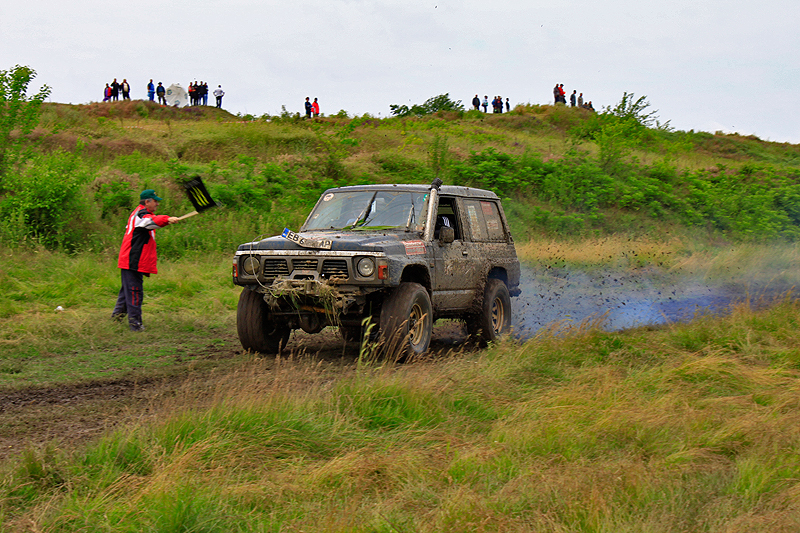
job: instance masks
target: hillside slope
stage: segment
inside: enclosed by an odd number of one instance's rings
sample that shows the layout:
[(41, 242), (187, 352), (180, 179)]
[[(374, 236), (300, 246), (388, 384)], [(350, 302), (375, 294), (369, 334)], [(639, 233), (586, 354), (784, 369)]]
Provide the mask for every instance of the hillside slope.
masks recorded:
[[(450, 183), (490, 188), (505, 197), (517, 237), (531, 235), (576, 236), (622, 232), (656, 234), (690, 231), (733, 240), (797, 238), (800, 219), (800, 147), (733, 135), (685, 132), (649, 127), (637, 113), (596, 113), (562, 106), (522, 106), (502, 115), (452, 111), (407, 118), (329, 117), (306, 121), (295, 116), (239, 118), (215, 107), (168, 109), (143, 100), (85, 105), (46, 104), (39, 127), (29, 137), (30, 158), (3, 177), (0, 204), (0, 229), (7, 243), (33, 239), (49, 247), (69, 250), (103, 248), (116, 238), (112, 227), (144, 187), (155, 187), (166, 197), (165, 212), (189, 211), (179, 183), (195, 173), (201, 175), (225, 209), (210, 213), (192, 226), (192, 235), (175, 230), (162, 247), (168, 257), (200, 245), (195, 233), (203, 234), (203, 246), (225, 249), (256, 235), (299, 226), (309, 207), (326, 187), (369, 182), (430, 182), (435, 175)], [(65, 205), (80, 217), (64, 216)]]

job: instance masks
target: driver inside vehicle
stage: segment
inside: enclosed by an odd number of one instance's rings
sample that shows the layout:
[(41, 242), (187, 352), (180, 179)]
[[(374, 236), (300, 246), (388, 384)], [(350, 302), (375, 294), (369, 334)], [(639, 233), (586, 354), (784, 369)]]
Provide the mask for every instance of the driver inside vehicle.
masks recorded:
[(447, 215), (438, 214), (437, 217), (434, 230), (434, 238), (437, 239), (439, 238), (441, 227), (453, 227), (450, 221), (450, 217)]

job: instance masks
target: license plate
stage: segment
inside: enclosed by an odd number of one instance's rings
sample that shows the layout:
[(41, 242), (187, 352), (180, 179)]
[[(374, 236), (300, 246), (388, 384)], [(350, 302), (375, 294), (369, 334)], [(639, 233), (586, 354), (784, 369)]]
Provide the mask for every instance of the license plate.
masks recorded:
[(332, 246), (332, 240), (324, 239), (313, 239), (305, 238), (296, 233), (285, 228), (282, 234), (283, 237), (294, 242), (302, 247), (323, 249), (330, 250)]

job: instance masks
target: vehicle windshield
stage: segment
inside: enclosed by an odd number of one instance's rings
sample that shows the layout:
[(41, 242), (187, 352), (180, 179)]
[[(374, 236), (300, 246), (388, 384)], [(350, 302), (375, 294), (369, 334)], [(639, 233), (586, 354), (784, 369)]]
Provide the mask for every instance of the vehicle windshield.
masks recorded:
[(406, 229), (410, 231), (422, 231), (427, 204), (428, 192), (373, 190), (330, 192), (325, 194), (310, 215), (303, 230), (351, 230), (355, 231), (397, 229)]

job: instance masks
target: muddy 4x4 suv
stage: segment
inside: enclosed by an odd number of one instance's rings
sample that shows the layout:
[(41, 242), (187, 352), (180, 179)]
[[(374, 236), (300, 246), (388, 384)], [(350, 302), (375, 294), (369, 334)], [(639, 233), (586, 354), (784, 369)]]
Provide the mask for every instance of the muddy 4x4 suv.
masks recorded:
[(345, 339), (359, 340), (371, 319), (371, 334), (377, 330), (384, 341), (396, 343), (406, 354), (421, 354), (428, 349), (434, 320), (441, 318), (464, 318), (470, 332), (490, 341), (509, 330), (511, 322), (510, 297), (519, 294), (520, 265), (499, 198), (492, 192), (467, 187), (443, 186), (438, 178), (432, 185), (363, 185), (325, 190), (298, 234), (285, 229), (282, 235), (240, 245), (233, 260), (233, 282), (244, 287), (238, 303), (237, 328), (243, 348), (261, 352), (278, 352), (287, 341), (292, 329), (300, 328), (313, 334), (332, 324), (339, 327)]

